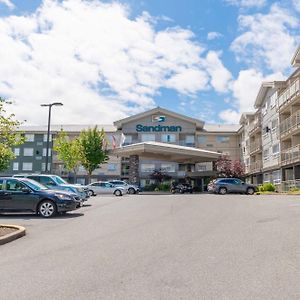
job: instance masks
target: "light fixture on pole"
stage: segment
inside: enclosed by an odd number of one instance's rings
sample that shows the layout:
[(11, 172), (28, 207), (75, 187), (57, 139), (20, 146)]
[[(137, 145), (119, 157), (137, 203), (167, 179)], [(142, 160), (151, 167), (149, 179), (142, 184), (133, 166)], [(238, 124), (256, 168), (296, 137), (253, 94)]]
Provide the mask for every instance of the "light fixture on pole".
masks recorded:
[(49, 108), (48, 121), (47, 137), (46, 150), (46, 156), (45, 173), (49, 172), (48, 171), (48, 158), (49, 152), (50, 134), (50, 130), (51, 116), (51, 112), (52, 106), (63, 106), (63, 103), (59, 102), (53, 102), (55, 103), (45, 104), (41, 104), (42, 107), (47, 107)]

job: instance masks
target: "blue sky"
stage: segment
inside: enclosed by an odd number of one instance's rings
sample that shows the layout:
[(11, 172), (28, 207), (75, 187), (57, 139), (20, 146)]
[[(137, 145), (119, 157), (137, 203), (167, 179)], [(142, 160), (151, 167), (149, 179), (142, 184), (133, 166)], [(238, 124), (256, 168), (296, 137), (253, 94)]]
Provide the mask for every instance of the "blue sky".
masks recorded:
[[(60, 98), (66, 105), (54, 118), (57, 123), (110, 123), (118, 118), (145, 110), (157, 105), (211, 122), (236, 123), (242, 112), (251, 110), (259, 87), (263, 80), (281, 80), (291, 73), (290, 61), (299, 43), (299, 22), (300, 0), (277, 1), (257, 0), (167, 0), (91, 1), (70, 0), (62, 1), (46, 1), (0, 0), (0, 36), (5, 43), (1, 50), (7, 54), (0, 56), (0, 95), (14, 100), (13, 108), (19, 118), (25, 119), (30, 123), (44, 123), (44, 114), (37, 105), (47, 99)], [(89, 108), (87, 116), (82, 117), (82, 109)]]

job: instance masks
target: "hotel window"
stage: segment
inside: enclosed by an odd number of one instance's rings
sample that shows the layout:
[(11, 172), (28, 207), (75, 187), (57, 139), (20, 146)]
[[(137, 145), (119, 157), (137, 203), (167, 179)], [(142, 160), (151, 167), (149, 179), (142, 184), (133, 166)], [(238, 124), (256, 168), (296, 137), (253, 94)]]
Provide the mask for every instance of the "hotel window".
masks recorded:
[(23, 151), (23, 155), (26, 156), (33, 156), (33, 153), (34, 149), (32, 148), (24, 148)]
[(230, 138), (227, 136), (217, 136), (216, 139), (217, 142), (220, 143), (228, 143)]
[(275, 171), (272, 173), (272, 180), (274, 184), (280, 184), (281, 180), (281, 171), (279, 170)]
[(20, 148), (15, 148), (14, 151), (15, 156), (19, 156), (20, 154)]
[(149, 164), (151, 163), (147, 164), (149, 163), (143, 163), (145, 164), (141, 164), (141, 172), (153, 172), (155, 169), (155, 164)]
[(188, 135), (185, 137), (185, 141), (186, 145), (191, 146), (193, 146), (195, 143), (195, 139), (194, 135)]
[[(43, 137), (43, 141), (46, 142), (47, 142), (47, 134), (44, 134)], [(50, 134), (49, 137), (49, 142), (53, 141), (52, 140), (52, 134)]]
[(272, 120), (271, 126), (272, 130), (275, 130), (278, 126), (278, 119), (273, 119), (275, 120)]
[(162, 142), (168, 143), (172, 143), (176, 142), (176, 135), (174, 134), (162, 134), (161, 139)]
[(270, 174), (269, 173), (265, 173), (263, 176), (263, 181), (266, 182), (270, 182)]
[[(42, 163), (41, 166), (42, 171), (46, 171), (45, 170), (46, 163)], [(51, 168), (51, 163), (48, 163), (48, 172)]]
[(142, 142), (155, 141), (155, 134), (142, 134), (141, 136), (141, 140)]
[(198, 140), (199, 144), (205, 144), (207, 140), (207, 137), (205, 136), (198, 136)]
[(269, 149), (265, 149), (263, 152), (263, 159), (266, 160), (269, 158)]
[[(46, 154), (47, 148), (43, 148), (43, 155), (45, 158)], [(51, 148), (49, 148), (48, 155), (49, 156), (51, 156)]]
[(127, 145), (132, 144), (132, 136), (131, 135), (127, 135), (125, 136), (125, 140), (124, 144)]
[(161, 171), (166, 172), (175, 172), (175, 164), (171, 164), (163, 163), (165, 164), (161, 164)]
[(32, 163), (30, 162), (24, 162), (22, 165), (22, 170), (25, 171), (32, 171)]
[(279, 154), (279, 143), (277, 144), (275, 144), (272, 148), (273, 155), (275, 155)]
[(24, 138), (25, 136), (25, 141), (28, 142), (34, 142), (34, 134), (25, 134)]
[(118, 170), (117, 169), (117, 164), (113, 163), (109, 163), (107, 166), (107, 170), (111, 172), (114, 171)]
[(17, 162), (13, 162), (13, 171), (18, 171), (19, 169), (19, 163)]

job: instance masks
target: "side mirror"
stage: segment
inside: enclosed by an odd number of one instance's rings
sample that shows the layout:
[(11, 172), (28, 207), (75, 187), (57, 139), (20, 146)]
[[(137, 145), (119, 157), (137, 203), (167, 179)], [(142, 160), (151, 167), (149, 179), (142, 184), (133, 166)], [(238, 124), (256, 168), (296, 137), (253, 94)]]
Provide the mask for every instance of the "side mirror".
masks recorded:
[(28, 188), (23, 188), (20, 190), (24, 193), (29, 193), (32, 191)]

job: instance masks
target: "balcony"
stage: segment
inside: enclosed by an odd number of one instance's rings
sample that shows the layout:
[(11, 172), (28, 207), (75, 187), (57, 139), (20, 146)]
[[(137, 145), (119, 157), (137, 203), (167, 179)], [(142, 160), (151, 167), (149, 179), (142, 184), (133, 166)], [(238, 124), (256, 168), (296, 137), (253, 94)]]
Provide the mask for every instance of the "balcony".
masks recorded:
[(281, 157), (281, 165), (284, 166), (292, 163), (299, 162), (300, 160), (300, 145), (298, 145), (291, 148), (284, 150), (282, 150)]
[(262, 150), (262, 144), (261, 140), (257, 140), (259, 141), (251, 142), (250, 143), (250, 155), (261, 152)]
[(251, 136), (257, 133), (261, 132), (261, 122), (262, 124), (261, 116), (260, 116), (256, 118), (254, 122), (250, 124), (249, 129), (249, 135)]
[(290, 134), (292, 133), (299, 128), (300, 128), (300, 111), (297, 111), (297, 112), (293, 114), (289, 117), (281, 122), (280, 125), (280, 134), (281, 138), (285, 137)]
[(300, 82), (298, 77), (294, 82), (290, 85), (279, 95), (278, 100), (279, 110), (281, 110), (285, 109), (288, 105), (293, 103), (299, 94), (300, 88)]
[(261, 172), (262, 168), (262, 161), (254, 161), (256, 162), (251, 162), (250, 165), (250, 172), (253, 173), (257, 173)]

